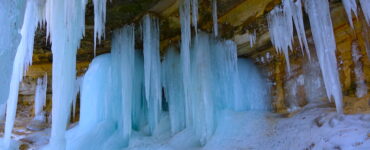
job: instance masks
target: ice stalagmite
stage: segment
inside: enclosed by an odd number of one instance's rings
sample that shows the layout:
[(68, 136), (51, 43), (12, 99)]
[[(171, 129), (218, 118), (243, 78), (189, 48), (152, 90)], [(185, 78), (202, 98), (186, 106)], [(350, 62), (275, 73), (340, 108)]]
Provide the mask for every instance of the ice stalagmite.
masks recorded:
[(42, 77), (38, 78), (36, 87), (35, 92), (35, 118), (36, 120), (40, 120), (42, 121), (44, 117), (42, 113), (43, 111), (43, 107), (44, 107), (46, 103), (47, 85), (47, 74), (45, 73), (44, 77)]
[(356, 0), (342, 0), (342, 2), (344, 6), (348, 19), (349, 22), (351, 27), (353, 28), (352, 13), (353, 12), (357, 18), (357, 4)]
[(165, 92), (164, 93), (169, 105), (169, 113), (170, 117), (171, 129), (172, 135), (184, 129), (186, 125), (185, 100), (184, 94), (183, 77), (182, 79), (183, 74), (181, 64), (180, 53), (174, 47), (170, 47), (167, 51), (164, 59), (162, 63), (162, 81)]
[(330, 17), (329, 4), (327, 0), (304, 0), (305, 9), (308, 14), (311, 27), (312, 35), (314, 40), (316, 51), (317, 56), (320, 64), (321, 71), (323, 76), (324, 84), (326, 88), (326, 92), (329, 99), (331, 100), (334, 98), (338, 114), (343, 112), (342, 107), (342, 94), (337, 67), (337, 63), (335, 51), (336, 49), (336, 45), (334, 37), (332, 22)]
[(369, 10), (370, 6), (370, 1), (368, 0), (359, 0), (360, 2), (361, 7), (366, 20), (369, 26), (370, 22), (370, 8)]
[(190, 108), (191, 102), (190, 104), (191, 98), (189, 93), (190, 87), (190, 52), (191, 36), (190, 7), (190, 0), (184, 0), (184, 1), (180, 8), (179, 7), (180, 11), (181, 33), (181, 55), (182, 67), (183, 77), (182, 75), (183, 81), (184, 90), (185, 96), (184, 94), (185, 99), (186, 119), (186, 124), (190, 126), (191, 116), (191, 112)]
[(143, 31), (144, 57), (144, 72), (145, 92), (148, 108), (148, 120), (151, 133), (153, 133), (157, 126), (159, 121), (159, 117), (161, 112), (162, 94), (161, 83), (160, 79), (161, 77), (159, 47), (159, 29), (158, 20), (146, 14), (143, 19)]
[(74, 93), (76, 76), (76, 54), (80, 44), (80, 40), (82, 39), (84, 32), (85, 9), (86, 1), (64, 0), (66, 1), (54, 0), (48, 0), (46, 4), (46, 17), (48, 33), (52, 45), (53, 61), (52, 68), (53, 66), (52, 75), (53, 75), (52, 82), (52, 123), (51, 136), (49, 144), (46, 148), (55, 150), (58, 149), (65, 149), (65, 134)]
[[(94, 57), (96, 54), (96, 47), (97, 41), (96, 41), (97, 39), (100, 44), (102, 37), (106, 36), (105, 35), (105, 31), (106, 13), (106, 0), (93, 0), (94, 8)], [(84, 0), (86, 1), (88, 0)]]
[(365, 84), (365, 79), (363, 70), (363, 66), (361, 60), (362, 55), (361, 54), (358, 49), (358, 45), (357, 42), (353, 42), (352, 45), (352, 59), (354, 63), (355, 67), (354, 69), (356, 80), (356, 96), (359, 98), (364, 97), (367, 93), (368, 89), (366, 83)]
[(38, 19), (38, 0), (29, 0), (27, 2), (23, 24), (21, 31), (22, 38), (18, 46), (14, 62), (10, 85), (10, 90), (7, 102), (6, 121), (5, 125), (4, 140), (4, 147), (9, 148), (11, 137), (11, 133), (13, 128), (14, 122), (16, 115), (17, 104), (18, 100), (19, 84), (22, 81), (23, 77), (27, 70), (29, 65), (31, 65), (32, 61), (32, 57), (34, 40), (34, 35), (37, 27)]
[(213, 31), (215, 36), (218, 36), (218, 23), (217, 8), (217, 0), (212, 0), (212, 10), (213, 26)]

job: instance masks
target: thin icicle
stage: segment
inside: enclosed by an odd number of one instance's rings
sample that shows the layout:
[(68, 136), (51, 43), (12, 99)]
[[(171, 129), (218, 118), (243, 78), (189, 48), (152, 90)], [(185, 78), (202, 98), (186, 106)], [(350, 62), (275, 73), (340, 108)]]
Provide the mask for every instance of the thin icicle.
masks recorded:
[(153, 133), (157, 126), (159, 122), (160, 112), (161, 114), (162, 93), (160, 77), (161, 77), (160, 72), (161, 72), (160, 68), (159, 33), (159, 29), (158, 20), (147, 15), (143, 19), (143, 33), (144, 55), (144, 64), (145, 78), (144, 76), (145, 82), (145, 94), (147, 102), (148, 108), (148, 117), (150, 132)]
[(354, 69), (356, 80), (356, 96), (359, 98), (364, 97), (367, 93), (368, 89), (366, 83), (365, 84), (365, 79), (363, 71), (363, 65), (361, 61), (361, 58), (362, 56), (358, 49), (358, 45), (357, 42), (353, 42), (355, 43), (352, 43), (352, 59), (354, 63), (355, 66)]
[(307, 14), (308, 12), (309, 19), (311, 26), (312, 35), (314, 40), (316, 51), (320, 65), (321, 71), (322, 73), (327, 95), (330, 101), (334, 97), (336, 108), (338, 113), (343, 113), (342, 102), (342, 95), (341, 86), (338, 73), (337, 66), (336, 53), (335, 55), (336, 45), (333, 29), (332, 22), (330, 16), (329, 4), (327, 0), (304, 0), (304, 4)]
[(17, 50), (14, 62), (10, 85), (10, 90), (7, 102), (7, 106), (6, 119), (4, 137), (4, 144), (7, 149), (10, 146), (11, 134), (13, 127), (16, 114), (17, 104), (18, 100), (19, 84), (22, 81), (23, 77), (27, 70), (29, 65), (31, 65), (32, 61), (32, 57), (34, 40), (34, 35), (37, 28), (38, 20), (38, 9), (37, 0), (28, 0), (26, 7), (25, 15), (21, 32), (22, 38)]
[(72, 119), (73, 117), (73, 120), (76, 115), (76, 109), (77, 99), (78, 93), (80, 93), (82, 81), (83, 80), (83, 76), (79, 76), (79, 78), (78, 76), (75, 82), (74, 91), (74, 96), (72, 102)]
[(213, 27), (214, 35), (217, 36), (218, 36), (218, 23), (217, 8), (217, 0), (212, 0), (212, 13), (213, 23)]
[(352, 12), (354, 13), (357, 18), (357, 4), (356, 0), (342, 0), (342, 2), (344, 6), (348, 19), (349, 22), (351, 27), (354, 28), (352, 18)]
[(368, 0), (360, 0), (360, 4), (364, 15), (368, 25), (370, 25), (370, 8), (369, 10), (370, 6), (370, 1)]
[[(94, 56), (96, 56), (96, 43), (98, 42), (100, 45), (101, 39), (105, 37), (105, 31), (106, 13), (106, 0), (93, 0), (94, 8)], [(86, 0), (85, 0), (86, 2), (88, 1)], [(97, 40), (99, 41), (96, 41)]]
[(198, 24), (198, 0), (192, 0), (192, 21), (195, 31), (196, 35), (197, 34)]
[(186, 120), (186, 124), (190, 126), (191, 120), (190, 100), (191, 100), (189, 91), (190, 89), (190, 51), (191, 35), (191, 31), (190, 10), (190, 0), (184, 0), (184, 2), (179, 9), (180, 9), (180, 13), (181, 31), (181, 55), (183, 78), (183, 82), (185, 97)]
[(256, 42), (256, 31), (255, 29), (253, 33), (249, 33), (248, 36), (251, 49), (252, 48)]
[(293, 5), (292, 3), (293, 7), (292, 9), (293, 19), (296, 31), (300, 45), (302, 52), (302, 54), (304, 54), (303, 49), (304, 49), (307, 56), (310, 61), (311, 59), (311, 55), (309, 49), (305, 32), (305, 29), (303, 19), (302, 7), (301, 0), (297, 0)]

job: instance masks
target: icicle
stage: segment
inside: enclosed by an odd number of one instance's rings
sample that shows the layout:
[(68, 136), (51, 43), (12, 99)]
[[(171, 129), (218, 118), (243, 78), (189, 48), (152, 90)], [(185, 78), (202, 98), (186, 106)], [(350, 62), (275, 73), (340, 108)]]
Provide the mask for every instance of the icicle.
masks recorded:
[(250, 45), (251, 49), (256, 42), (256, 30), (253, 30), (255, 31), (251, 34), (250, 32), (248, 35)]
[(192, 21), (195, 31), (196, 35), (197, 34), (198, 24), (198, 0), (192, 0)]
[(179, 132), (185, 128), (186, 124), (185, 102), (183, 80), (183, 72), (181, 69), (181, 58), (179, 53), (173, 46), (168, 49), (162, 64), (163, 71), (162, 76), (162, 81), (165, 92), (165, 97), (169, 104), (169, 113), (170, 117), (171, 129), (172, 134)]
[(342, 0), (342, 2), (344, 6), (348, 19), (349, 22), (351, 27), (354, 28), (353, 25), (352, 16), (352, 12), (354, 13), (357, 18), (357, 4), (356, 0)]
[(181, 33), (181, 55), (183, 78), (183, 83), (185, 95), (185, 99), (186, 119), (186, 124), (189, 125), (191, 121), (190, 98), (189, 90), (190, 86), (190, 46), (191, 38), (190, 17), (190, 0), (185, 0), (183, 4), (181, 5), (180, 10)]
[[(94, 8), (94, 56), (96, 56), (96, 45), (97, 41), (95, 40), (98, 40), (99, 45), (102, 37), (105, 37), (105, 31), (106, 13), (106, 0), (93, 0)], [(85, 0), (86, 2), (88, 1), (86, 0)]]
[(342, 107), (342, 94), (337, 67), (337, 62), (335, 53), (336, 47), (333, 30), (331, 18), (330, 17), (329, 4), (327, 0), (304, 0), (304, 4), (307, 14), (308, 12), (309, 19), (311, 26), (312, 35), (315, 43), (316, 51), (320, 65), (321, 71), (322, 73), (327, 95), (330, 100), (334, 98), (338, 114), (343, 112)]
[(306, 54), (307, 54), (308, 59), (311, 60), (311, 55), (309, 49), (305, 32), (305, 29), (303, 19), (302, 7), (301, 0), (297, 0), (293, 5), (292, 11), (293, 19), (294, 23), (298, 38), (302, 52), (302, 54), (304, 54), (303, 49), (304, 49)]
[(370, 8), (369, 10), (370, 6), (370, 1), (368, 0), (359, 0), (360, 2), (361, 7), (364, 14), (366, 20), (369, 26), (370, 22)]
[(368, 89), (366, 83), (365, 84), (365, 79), (364, 75), (363, 70), (362, 71), (363, 66), (361, 62), (361, 57), (362, 57), (358, 49), (358, 45), (357, 42), (353, 42), (352, 45), (352, 58), (355, 66), (354, 70), (356, 79), (356, 96), (359, 98), (364, 97), (367, 93)]
[(69, 114), (74, 94), (74, 89), (76, 77), (76, 54), (80, 44), (80, 40), (82, 39), (84, 32), (85, 9), (86, 1), (64, 0), (66, 1), (54, 0), (47, 0), (46, 9), (46, 16), (48, 33), (52, 44), (53, 61), (52, 68), (53, 66), (52, 75), (53, 75), (52, 82), (52, 117), (51, 138), (47, 149), (65, 149), (65, 133), (68, 122)]
[(41, 78), (41, 77), (37, 79), (37, 83), (35, 91), (35, 119), (43, 121), (44, 116), (42, 116), (43, 108), (45, 106), (46, 102), (47, 84), (47, 76), (46, 72), (43, 78)]
[(218, 23), (217, 8), (217, 0), (212, 0), (212, 13), (213, 23), (213, 27), (214, 35), (217, 36), (218, 36)]
[(25, 15), (21, 32), (22, 38), (17, 50), (14, 62), (10, 85), (10, 90), (7, 102), (7, 106), (6, 119), (4, 137), (4, 144), (6, 148), (9, 148), (10, 144), (11, 137), (11, 133), (13, 128), (14, 122), (16, 115), (17, 104), (18, 100), (19, 84), (22, 80), (23, 76), (26, 72), (29, 66), (32, 62), (32, 58), (34, 39), (34, 35), (37, 27), (38, 19), (38, 6), (36, 0), (28, 0), (26, 7)]
[(145, 87), (145, 94), (148, 106), (148, 115), (149, 125), (151, 133), (153, 133), (157, 126), (159, 122), (159, 118), (161, 111), (161, 103), (162, 94), (160, 76), (160, 72), (159, 39), (159, 32), (158, 19), (152, 18), (147, 14), (143, 19), (143, 32), (144, 54), (144, 71), (145, 77), (144, 75)]
[(293, 32), (293, 28), (292, 13), (290, 0), (284, 0), (282, 6), (278, 6), (273, 9), (268, 15), (267, 17), (269, 30), (271, 38), (272, 43), (278, 52), (282, 52), (284, 54), (286, 61), (288, 73), (290, 73), (289, 48), (290, 49), (292, 49)]

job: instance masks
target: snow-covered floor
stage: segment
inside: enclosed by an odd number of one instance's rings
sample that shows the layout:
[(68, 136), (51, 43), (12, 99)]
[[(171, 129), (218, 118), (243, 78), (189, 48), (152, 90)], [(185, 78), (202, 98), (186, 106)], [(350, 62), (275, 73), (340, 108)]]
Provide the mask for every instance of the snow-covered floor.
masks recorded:
[[(207, 144), (202, 147), (198, 142), (194, 140), (192, 132), (188, 129), (174, 135), (169, 132), (168, 115), (161, 120), (160, 127), (153, 136), (148, 136), (142, 133), (134, 132), (130, 143), (130, 147), (126, 150), (198, 150), (202, 149), (207, 150), (298, 150), (321, 150), (325, 149), (330, 150), (336, 149), (345, 150), (370, 150), (370, 114), (342, 115), (337, 115), (335, 109), (327, 105), (324, 104), (320, 105), (309, 105), (292, 114), (279, 114), (267, 112), (250, 111), (246, 112), (237, 112), (227, 111), (223, 112), (214, 135)], [(22, 142), (30, 143), (29, 149), (38, 149), (47, 143), (50, 130), (46, 129), (45, 131), (32, 133), (18, 140)]]

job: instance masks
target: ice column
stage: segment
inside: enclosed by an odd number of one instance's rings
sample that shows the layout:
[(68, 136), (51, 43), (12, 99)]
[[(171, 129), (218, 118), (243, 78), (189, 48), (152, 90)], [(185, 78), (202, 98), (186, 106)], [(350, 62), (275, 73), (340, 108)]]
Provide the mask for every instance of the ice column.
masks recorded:
[(330, 17), (329, 4), (327, 0), (306, 0), (304, 1), (306, 12), (308, 13), (309, 19), (311, 26), (312, 35), (314, 40), (316, 51), (320, 65), (321, 70), (327, 95), (330, 100), (334, 98), (338, 114), (343, 112), (342, 107), (342, 95), (341, 86), (338, 73), (337, 66), (336, 53), (335, 55), (336, 45), (333, 30), (331, 18)]
[(53, 61), (52, 68), (53, 66), (52, 75), (53, 75), (52, 82), (52, 123), (51, 136), (48, 148), (54, 150), (58, 149), (65, 150), (65, 132), (70, 112), (71, 104), (74, 94), (74, 89), (76, 77), (76, 54), (80, 44), (80, 40), (82, 39), (84, 32), (85, 9), (86, 1), (64, 0), (66, 1), (54, 0), (48, 0), (46, 6), (46, 16), (48, 33), (52, 44)]
[(190, 13), (190, 0), (184, 0), (184, 3), (181, 5), (180, 10), (181, 33), (181, 55), (182, 67), (181, 65), (182, 70), (183, 76), (182, 75), (183, 81), (184, 90), (185, 96), (184, 94), (185, 99), (186, 119), (186, 124), (189, 125), (191, 121), (190, 99), (191, 99), (189, 91), (190, 85), (190, 46), (191, 42)]
[(44, 107), (46, 103), (47, 85), (47, 74), (45, 73), (44, 77), (42, 77), (38, 78), (35, 93), (35, 119), (38, 120), (43, 120), (44, 117), (42, 113), (43, 111), (43, 107)]
[[(105, 31), (106, 13), (106, 0), (93, 0), (94, 8), (94, 57), (96, 54), (96, 41), (97, 39), (99, 43), (101, 42), (101, 38), (105, 36)], [(86, 1), (88, 0), (84, 0)]]
[(161, 79), (160, 57), (159, 52), (160, 54), (159, 47), (159, 29), (158, 20), (146, 14), (143, 19), (143, 27), (144, 61), (144, 72), (145, 92), (148, 108), (148, 120), (151, 133), (153, 133), (156, 128), (159, 121), (159, 117), (161, 112), (162, 91), (160, 77)]
[(349, 22), (351, 27), (353, 28), (352, 13), (353, 12), (357, 18), (357, 4), (356, 0), (342, 0), (342, 2), (344, 6), (348, 19)]
[(31, 65), (32, 61), (32, 57), (34, 40), (34, 35), (37, 27), (38, 19), (38, 6), (37, 0), (29, 0), (27, 2), (23, 24), (21, 31), (22, 38), (18, 46), (14, 62), (10, 85), (10, 90), (7, 102), (6, 121), (5, 125), (4, 140), (4, 144), (7, 149), (10, 143), (11, 137), (11, 133), (13, 128), (14, 122), (16, 115), (17, 104), (18, 100), (19, 84), (22, 81), (23, 77), (27, 70), (29, 65)]
[(169, 113), (170, 117), (171, 129), (172, 135), (184, 129), (186, 125), (185, 101), (184, 93), (183, 78), (182, 79), (183, 74), (181, 64), (180, 52), (173, 47), (171, 47), (168, 49), (162, 64), (162, 75), (163, 79), (162, 80), (163, 86), (165, 90), (165, 97), (168, 102), (169, 106)]
[(365, 78), (364, 76), (363, 69), (362, 71), (363, 66), (361, 62), (361, 57), (362, 57), (358, 49), (358, 45), (357, 42), (353, 42), (352, 45), (352, 58), (355, 66), (354, 70), (356, 79), (356, 95), (359, 99), (360, 98), (366, 95), (368, 90), (367, 86), (365, 82)]

